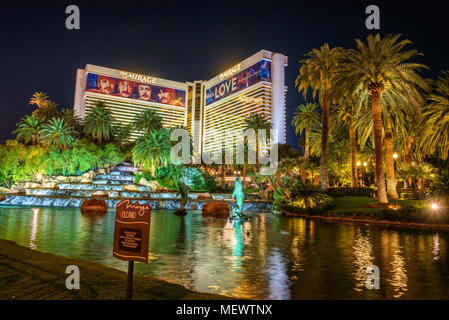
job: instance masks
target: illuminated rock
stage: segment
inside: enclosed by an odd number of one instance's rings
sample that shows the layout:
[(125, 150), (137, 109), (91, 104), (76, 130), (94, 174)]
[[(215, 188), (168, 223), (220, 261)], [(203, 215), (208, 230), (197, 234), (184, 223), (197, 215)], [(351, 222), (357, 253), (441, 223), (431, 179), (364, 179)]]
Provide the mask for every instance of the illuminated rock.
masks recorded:
[(94, 198), (99, 197), (109, 197), (109, 193), (106, 191), (94, 191), (96, 192), (92, 192), (91, 196)]
[(215, 200), (207, 203), (203, 205), (202, 210), (202, 215), (205, 216), (224, 217), (228, 218), (231, 211), (229, 206), (228, 206), (226, 202), (222, 201)]
[(43, 183), (42, 186), (43, 188), (48, 189), (59, 189), (58, 184), (53, 182), (45, 182), (47, 183)]
[(202, 200), (213, 199), (212, 195), (209, 193), (198, 193), (198, 195), (196, 199), (198, 200)]
[(107, 203), (103, 200), (97, 199), (90, 199), (85, 201), (84, 201), (81, 206), (81, 213), (92, 213), (105, 212), (107, 211), (108, 207)]
[(26, 195), (26, 191), (24, 187), (20, 186), (13, 186), (13, 187), (5, 193), (8, 195)]
[(133, 185), (125, 185), (123, 188), (124, 191), (139, 191), (139, 188), (137, 186)]
[(87, 184), (91, 184), (92, 182), (93, 181), (87, 178), (82, 178), (80, 181), (80, 183)]

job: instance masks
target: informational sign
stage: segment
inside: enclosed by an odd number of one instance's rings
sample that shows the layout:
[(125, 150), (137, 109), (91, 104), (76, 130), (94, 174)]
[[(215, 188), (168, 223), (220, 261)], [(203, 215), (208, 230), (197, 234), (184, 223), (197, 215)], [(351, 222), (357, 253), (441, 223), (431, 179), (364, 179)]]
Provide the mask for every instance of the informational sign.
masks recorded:
[(148, 263), (149, 237), (151, 213), (151, 207), (148, 205), (136, 203), (132, 203), (130, 199), (126, 199), (117, 204), (116, 209), (113, 250), (113, 256), (119, 259), (127, 261), (138, 261)]
[(206, 106), (239, 91), (247, 88), (261, 81), (271, 82), (271, 62), (267, 60), (262, 60), (241, 71), (237, 72), (237, 70), (240, 70), (240, 64), (234, 67), (224, 73), (220, 74), (220, 79), (226, 75), (230, 75), (229, 77), (217, 84), (211, 87), (206, 90)]
[[(141, 100), (151, 102), (183, 107), (185, 106), (185, 91), (177, 89), (154, 85), (155, 78), (123, 72), (121, 71), (122, 79), (102, 75), (93, 73), (88, 73), (86, 83), (86, 91), (101, 94), (121, 97)], [(130, 79), (137, 80), (139, 81), (133, 81)]]

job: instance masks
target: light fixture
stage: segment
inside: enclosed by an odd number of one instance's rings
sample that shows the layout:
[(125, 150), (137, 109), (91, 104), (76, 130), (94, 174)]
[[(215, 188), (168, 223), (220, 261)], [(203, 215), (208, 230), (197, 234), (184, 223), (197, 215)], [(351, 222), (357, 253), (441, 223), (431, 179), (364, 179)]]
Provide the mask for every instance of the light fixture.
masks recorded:
[(433, 210), (437, 210), (438, 209), (438, 205), (436, 203), (432, 203), (431, 207), (432, 207)]
[(367, 167), (365, 166), (367, 166), (367, 162), (363, 162), (363, 166)]
[(398, 154), (396, 153), (394, 153), (393, 156), (394, 159), (397, 159), (398, 158)]
[(360, 166), (361, 164), (361, 162), (359, 160), (357, 163), (357, 166)]

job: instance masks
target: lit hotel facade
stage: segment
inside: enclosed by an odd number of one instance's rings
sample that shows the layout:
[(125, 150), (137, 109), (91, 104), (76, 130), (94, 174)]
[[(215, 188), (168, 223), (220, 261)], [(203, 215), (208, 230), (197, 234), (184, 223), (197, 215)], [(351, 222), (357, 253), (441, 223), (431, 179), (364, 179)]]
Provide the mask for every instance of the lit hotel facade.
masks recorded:
[[(136, 115), (146, 110), (153, 110), (160, 116), (164, 127), (185, 126), (193, 140), (194, 153), (196, 157), (202, 153), (210, 153), (223, 148), (226, 139), (234, 139), (224, 133), (229, 129), (243, 129), (245, 118), (256, 113), (264, 115), (276, 131), (276, 143), (285, 143), (286, 100), (285, 71), (287, 64), (287, 56), (262, 50), (213, 78), (207, 81), (179, 82), (92, 65), (77, 70), (74, 106), (75, 111), (82, 119), (87, 115), (96, 101), (104, 101), (116, 119), (123, 125), (131, 123)], [(143, 132), (132, 132), (131, 139), (137, 138)]]

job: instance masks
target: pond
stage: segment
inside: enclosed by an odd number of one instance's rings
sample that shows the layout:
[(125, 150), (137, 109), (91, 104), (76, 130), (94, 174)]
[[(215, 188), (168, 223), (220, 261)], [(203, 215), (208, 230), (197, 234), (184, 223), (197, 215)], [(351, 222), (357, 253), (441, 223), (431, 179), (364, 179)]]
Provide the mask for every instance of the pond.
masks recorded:
[[(335, 223), (297, 218), (286, 218), (269, 213), (251, 214), (252, 220), (239, 227), (234, 226), (224, 219), (203, 218), (200, 211), (190, 211), (186, 217), (179, 217), (166, 210), (153, 210), (151, 221), (149, 264), (135, 263), (135, 272), (156, 277), (179, 284), (196, 291), (222, 294), (241, 298), (264, 299), (443, 299), (449, 298), (449, 232), (414, 231), (348, 223)], [(128, 263), (112, 257), (112, 249), (115, 211), (110, 211), (102, 217), (93, 217), (81, 215), (78, 208), (54, 208), (0, 207), (0, 238), (11, 240), (29, 248), (66, 257), (96, 262), (125, 271)], [(365, 287), (366, 267), (374, 264), (380, 268), (380, 289), (369, 290)]]

